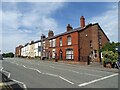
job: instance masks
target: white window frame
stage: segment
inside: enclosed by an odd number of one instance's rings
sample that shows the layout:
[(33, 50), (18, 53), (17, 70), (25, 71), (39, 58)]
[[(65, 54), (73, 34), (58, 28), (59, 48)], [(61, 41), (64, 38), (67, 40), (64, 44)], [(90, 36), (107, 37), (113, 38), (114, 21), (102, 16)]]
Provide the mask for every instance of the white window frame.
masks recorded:
[(67, 39), (67, 45), (71, 45), (72, 44), (71, 41), (72, 41), (71, 36), (68, 36)]
[(66, 59), (69, 60), (70, 58), (70, 60), (74, 59), (74, 56), (73, 49), (66, 49)]
[(57, 46), (56, 45), (56, 39), (51, 40), (53, 41), (53, 47)]

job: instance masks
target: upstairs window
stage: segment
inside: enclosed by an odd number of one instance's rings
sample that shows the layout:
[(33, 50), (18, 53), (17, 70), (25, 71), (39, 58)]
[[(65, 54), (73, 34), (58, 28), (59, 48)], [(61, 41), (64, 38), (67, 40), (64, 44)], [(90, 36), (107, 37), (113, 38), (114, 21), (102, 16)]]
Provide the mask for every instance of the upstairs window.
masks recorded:
[(49, 43), (50, 47), (52, 47), (52, 40), (50, 40)]
[(94, 47), (92, 45), (92, 40), (90, 40), (90, 48)]
[(57, 46), (56, 45), (56, 39), (53, 39), (53, 47)]
[(62, 46), (62, 38), (60, 38), (60, 46)]
[(68, 36), (67, 39), (67, 44), (70, 45), (71, 45), (71, 36)]

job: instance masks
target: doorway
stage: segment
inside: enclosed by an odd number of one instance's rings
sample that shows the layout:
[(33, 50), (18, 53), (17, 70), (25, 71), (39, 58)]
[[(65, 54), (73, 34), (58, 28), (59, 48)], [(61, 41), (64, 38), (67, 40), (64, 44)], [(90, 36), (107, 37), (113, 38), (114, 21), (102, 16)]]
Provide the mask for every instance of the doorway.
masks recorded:
[(61, 49), (59, 53), (60, 56), (59, 57), (61, 61), (63, 57), (62, 55), (62, 51)]

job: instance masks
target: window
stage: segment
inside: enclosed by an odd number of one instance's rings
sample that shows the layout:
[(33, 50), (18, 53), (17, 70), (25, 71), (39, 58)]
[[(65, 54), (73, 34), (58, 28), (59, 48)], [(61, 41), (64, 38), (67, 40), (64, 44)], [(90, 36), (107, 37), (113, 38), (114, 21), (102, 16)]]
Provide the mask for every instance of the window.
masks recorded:
[(60, 38), (60, 46), (62, 46), (62, 38)]
[(52, 40), (49, 41), (50, 47), (52, 47)]
[(71, 36), (68, 36), (67, 41), (69, 46), (70, 44), (71, 46)]
[(92, 49), (92, 40), (90, 40), (90, 46)]
[(97, 57), (97, 50), (94, 50), (95, 55), (93, 56)]
[(56, 45), (56, 39), (53, 39), (53, 47), (57, 46)]
[(67, 49), (66, 52), (66, 59), (74, 59), (73, 50), (74, 49)]
[(99, 40), (99, 44), (101, 45), (102, 44), (101, 41), (101, 37)]

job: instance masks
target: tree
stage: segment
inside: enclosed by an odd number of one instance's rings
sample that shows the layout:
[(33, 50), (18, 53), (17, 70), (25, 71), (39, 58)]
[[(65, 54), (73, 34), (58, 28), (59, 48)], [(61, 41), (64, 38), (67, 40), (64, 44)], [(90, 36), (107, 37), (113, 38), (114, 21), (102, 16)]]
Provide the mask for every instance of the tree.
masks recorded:
[(106, 45), (100, 50), (98, 50), (103, 52), (104, 51), (113, 51), (114, 53), (117, 52), (116, 49), (116, 47), (120, 46), (120, 42), (116, 43), (115, 42), (109, 43), (110, 42), (106, 43)]
[(14, 57), (14, 54), (11, 52), (7, 53), (3, 53), (2, 56), (5, 58), (9, 57), (12, 58)]

